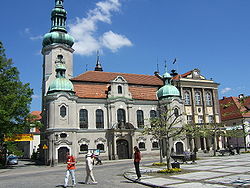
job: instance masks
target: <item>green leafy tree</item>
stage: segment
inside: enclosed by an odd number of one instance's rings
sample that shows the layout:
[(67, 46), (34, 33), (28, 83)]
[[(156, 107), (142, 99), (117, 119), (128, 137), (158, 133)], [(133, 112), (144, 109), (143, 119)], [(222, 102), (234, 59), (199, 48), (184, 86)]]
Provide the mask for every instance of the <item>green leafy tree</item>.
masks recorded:
[(198, 148), (194, 145), (193, 147), (192, 141), (196, 138), (201, 137), (199, 136), (204, 136), (204, 133), (203, 126), (198, 124), (187, 124), (184, 126), (184, 130), (183, 133), (186, 137), (188, 140), (189, 147), (191, 152), (194, 151), (194, 148)]
[(17, 133), (21, 133), (28, 126), (27, 119), (30, 109), (30, 105), (32, 98), (33, 90), (30, 88), (28, 83), (24, 84), (20, 81), (19, 76), (19, 72), (17, 68), (13, 66), (12, 60), (7, 58), (5, 54), (5, 50), (3, 46), (2, 42), (0, 42), (0, 147), (3, 148), (7, 146), (4, 143), (4, 136), (12, 136)]
[(224, 136), (226, 135), (225, 126), (224, 124), (220, 123), (211, 123), (203, 126), (205, 127), (203, 128), (205, 137), (210, 138), (212, 137), (213, 139), (213, 155), (216, 156), (216, 150), (218, 149), (217, 142), (217, 138), (220, 136)]
[(163, 145), (162, 146), (163, 139), (166, 143), (166, 148), (164, 148), (166, 151), (166, 156), (167, 168), (170, 169), (170, 153), (171, 155), (170, 146), (170, 142), (172, 138), (176, 138), (183, 131), (183, 127), (179, 127), (178, 125), (182, 122), (182, 115), (177, 115), (173, 113), (173, 110), (169, 109), (168, 110), (166, 106), (162, 107), (161, 106), (159, 117), (151, 118), (150, 121), (150, 127), (149, 125), (144, 128), (143, 133), (145, 135), (151, 135), (158, 140), (159, 140), (160, 152), (160, 161), (162, 164), (163, 159), (162, 155)]
[(244, 130), (237, 127), (233, 127), (231, 130), (227, 130), (226, 132), (226, 136), (229, 137), (236, 138), (237, 144), (237, 149), (239, 146), (239, 138), (243, 138), (247, 136), (249, 134), (245, 132), (247, 131), (244, 131)]

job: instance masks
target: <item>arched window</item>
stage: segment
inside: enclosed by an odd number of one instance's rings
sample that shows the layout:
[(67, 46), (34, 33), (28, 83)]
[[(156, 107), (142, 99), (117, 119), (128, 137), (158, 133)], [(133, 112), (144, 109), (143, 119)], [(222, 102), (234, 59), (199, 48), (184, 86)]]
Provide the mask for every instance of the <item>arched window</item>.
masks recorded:
[(99, 109), (97, 109), (96, 112), (96, 128), (103, 129), (104, 127), (104, 121), (103, 110)]
[(201, 105), (201, 96), (200, 92), (195, 92), (195, 101), (196, 105)]
[(206, 92), (206, 105), (211, 106), (212, 104), (212, 97), (210, 92)]
[(81, 109), (79, 114), (80, 128), (87, 129), (88, 129), (88, 111), (85, 109)]
[(184, 94), (184, 99), (185, 105), (190, 105), (190, 103), (191, 105), (190, 94), (187, 90)]
[(61, 106), (60, 109), (60, 116), (64, 118), (66, 115), (66, 107), (65, 106)]
[(101, 150), (99, 151), (104, 151), (104, 144), (97, 144), (97, 149)]
[(145, 143), (144, 142), (140, 142), (139, 145), (139, 149), (145, 149)]
[(175, 107), (174, 112), (175, 117), (178, 117), (179, 115), (179, 111), (177, 107), (176, 109)]
[(153, 143), (152, 141), (152, 148), (154, 149), (158, 149), (159, 147), (159, 146), (158, 142), (154, 141)]
[(122, 94), (122, 86), (118, 86), (118, 94)]
[(80, 151), (83, 152), (88, 152), (88, 145), (86, 144), (82, 144), (80, 147)]
[(143, 128), (144, 126), (144, 118), (143, 111), (141, 110), (137, 110), (137, 124), (138, 128)]
[[(150, 118), (156, 118), (157, 116), (157, 114), (155, 110), (151, 110), (150, 113)], [(155, 127), (155, 126), (151, 121), (151, 127)]]
[(117, 119), (118, 123), (124, 122), (125, 124), (126, 120), (125, 111), (124, 109), (118, 109), (117, 112)]

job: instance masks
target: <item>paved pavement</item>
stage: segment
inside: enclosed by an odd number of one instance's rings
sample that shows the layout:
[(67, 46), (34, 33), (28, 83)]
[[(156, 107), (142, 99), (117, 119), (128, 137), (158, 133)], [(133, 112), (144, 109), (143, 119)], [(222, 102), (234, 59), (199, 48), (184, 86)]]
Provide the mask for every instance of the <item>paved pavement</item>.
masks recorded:
[(136, 181), (135, 182), (136, 176), (134, 168), (129, 169), (124, 173), (124, 177), (136, 183), (138, 183), (153, 187), (165, 187), (172, 188), (176, 187), (181, 188), (218, 188), (241, 187), (250, 187), (250, 154), (242, 154), (240, 155), (226, 156), (208, 157), (198, 160), (196, 164), (181, 164), (181, 168), (189, 171), (186, 173), (167, 176), (166, 177), (157, 175), (152, 176), (147, 174), (149, 172), (155, 172), (165, 167), (160, 167), (154, 168), (150, 166), (151, 164), (141, 166), (142, 177), (140, 182)]

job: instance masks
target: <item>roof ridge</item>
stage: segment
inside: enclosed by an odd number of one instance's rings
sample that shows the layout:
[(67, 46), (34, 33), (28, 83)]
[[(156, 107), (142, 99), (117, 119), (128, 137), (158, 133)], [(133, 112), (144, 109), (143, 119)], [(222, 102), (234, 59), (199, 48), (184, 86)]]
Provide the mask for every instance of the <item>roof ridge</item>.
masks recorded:
[(82, 73), (77, 76), (74, 77), (74, 78), (87, 73), (92, 72), (96, 72), (94, 73), (98, 72), (98, 74), (103, 74), (107, 73), (112, 74), (118, 74), (133, 75), (148, 76), (157, 77), (154, 75), (143, 74), (133, 73), (129, 73), (115, 72), (108, 72), (100, 71), (102, 72), (98, 71), (87, 71), (83, 73)]

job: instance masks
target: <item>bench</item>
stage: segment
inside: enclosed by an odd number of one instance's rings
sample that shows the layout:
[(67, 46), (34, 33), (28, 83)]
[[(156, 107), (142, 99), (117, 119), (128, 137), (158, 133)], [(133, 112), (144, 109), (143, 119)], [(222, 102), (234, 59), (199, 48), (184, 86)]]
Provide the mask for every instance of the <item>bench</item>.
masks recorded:
[(229, 149), (220, 149), (222, 150), (217, 150), (217, 152), (218, 152), (223, 156), (227, 153), (230, 155), (234, 155), (235, 153), (233, 150)]

